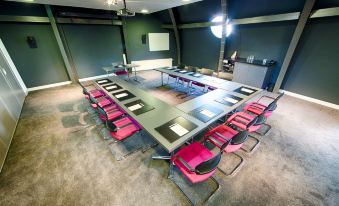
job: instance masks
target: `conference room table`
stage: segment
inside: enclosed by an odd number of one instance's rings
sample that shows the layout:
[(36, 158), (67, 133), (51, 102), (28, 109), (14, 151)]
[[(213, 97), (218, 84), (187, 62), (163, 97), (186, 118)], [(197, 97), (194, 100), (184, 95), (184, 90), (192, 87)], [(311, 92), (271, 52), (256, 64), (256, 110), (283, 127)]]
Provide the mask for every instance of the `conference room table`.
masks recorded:
[(232, 91), (242, 87), (245, 87), (245, 92), (242, 93), (246, 93), (246, 89), (248, 89), (256, 92), (257, 91), (262, 91), (261, 89), (239, 83), (226, 80), (211, 76), (205, 75), (198, 73), (194, 72), (190, 72), (186, 70), (177, 69), (176, 67), (162, 67), (160, 68), (155, 68), (154, 70), (161, 72), (162, 85), (164, 85), (163, 76), (164, 73), (169, 75), (173, 75), (178, 77), (179, 78), (184, 78), (189, 80), (193, 82), (197, 82), (206, 85), (206, 87), (211, 87), (225, 90), (230, 91)]
[[(254, 96), (255, 96), (262, 90), (258, 89), (250, 95), (245, 95), (232, 91), (221, 89), (214, 90), (184, 103), (174, 106), (171, 105), (166, 102), (155, 97), (150, 93), (118, 77), (111, 77), (88, 82), (103, 91), (110, 97), (130, 116), (152, 137), (169, 153), (171, 153), (178, 148), (204, 130), (212, 123), (216, 121), (221, 117), (224, 116)], [(230, 90), (233, 89), (234, 86), (229, 86)], [(114, 88), (114, 91), (109, 90)]]

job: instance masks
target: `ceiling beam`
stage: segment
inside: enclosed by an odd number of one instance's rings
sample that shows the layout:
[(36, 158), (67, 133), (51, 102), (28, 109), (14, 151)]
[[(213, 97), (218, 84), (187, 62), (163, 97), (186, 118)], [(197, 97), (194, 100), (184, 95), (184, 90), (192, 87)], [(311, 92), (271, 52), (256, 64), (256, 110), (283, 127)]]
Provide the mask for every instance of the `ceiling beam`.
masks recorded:
[(60, 51), (68, 74), (73, 83), (78, 81), (78, 75), (76, 69), (72, 67), (69, 60), (66, 52), (65, 47), (61, 38), (60, 35), (53, 13), (50, 6), (49, 5), (45, 5), (45, 8), (49, 19), (52, 27), (53, 32), (55, 37)]
[(227, 30), (227, 25), (226, 27), (227, 21), (227, 17), (228, 13), (227, 8), (227, 0), (221, 0), (222, 18), (222, 35), (220, 39), (220, 47), (218, 63), (217, 74), (219, 77), (219, 72), (222, 70), (224, 57), (225, 49), (226, 40)]
[(48, 17), (29, 16), (22, 16), (4, 15), (0, 15), (0, 22), (15, 22), (32, 23), (49, 23), (50, 21)]
[(98, 25), (113, 25), (122, 26), (122, 21), (118, 20), (109, 20), (91, 19), (73, 18), (67, 18), (61, 17), (63, 18), (58, 17), (60, 18), (56, 18), (56, 22), (62, 24), (81, 24)]
[(305, 26), (311, 14), (312, 10), (313, 7), (316, 0), (306, 0), (304, 7), (302, 11), (297, 25), (291, 41), (285, 57), (276, 82), (274, 87), (273, 92), (278, 92), (280, 88), (291, 61), (296, 48)]
[[(290, 13), (280, 14), (274, 15), (270, 15), (254, 17), (238, 19), (233, 19), (230, 23), (234, 25), (250, 24), (261, 23), (276, 22), (281, 21), (298, 20), (300, 15), (300, 12), (294, 12)], [(333, 7), (335, 8), (330, 8), (320, 9), (312, 11), (312, 12), (309, 18), (319, 18), (324, 17), (339, 16), (339, 7)], [(210, 22), (199, 22), (201, 23), (196, 23), (180, 24), (176, 26), (180, 29), (185, 29), (200, 28), (220, 25), (223, 23), (217, 22), (216, 23)], [(169, 24), (164, 24), (161, 28), (171, 29), (174, 27), (173, 26)]]

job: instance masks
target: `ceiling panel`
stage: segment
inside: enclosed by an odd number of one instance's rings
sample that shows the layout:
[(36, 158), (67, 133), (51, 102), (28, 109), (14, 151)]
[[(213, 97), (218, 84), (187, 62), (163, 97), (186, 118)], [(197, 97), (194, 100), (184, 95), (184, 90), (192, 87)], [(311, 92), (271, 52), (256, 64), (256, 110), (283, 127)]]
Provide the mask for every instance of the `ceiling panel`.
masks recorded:
[[(118, 0), (118, 5), (113, 5), (109, 6), (107, 3), (107, 0), (10, 0), (8, 1), (25, 2), (54, 5), (65, 6), (77, 7), (97, 9), (114, 10), (118, 10), (123, 8), (123, 4), (122, 0)], [(179, 0), (126, 0), (127, 8), (132, 11), (139, 13), (144, 9), (148, 10), (150, 14), (151, 13), (183, 5), (188, 4), (195, 2), (202, 1), (200, 0), (191, 0), (187, 1)]]

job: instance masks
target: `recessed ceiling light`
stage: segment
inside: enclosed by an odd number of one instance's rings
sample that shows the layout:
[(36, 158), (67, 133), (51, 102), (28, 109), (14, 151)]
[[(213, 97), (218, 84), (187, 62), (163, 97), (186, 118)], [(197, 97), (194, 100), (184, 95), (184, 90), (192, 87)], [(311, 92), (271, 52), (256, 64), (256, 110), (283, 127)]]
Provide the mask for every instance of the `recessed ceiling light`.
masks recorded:
[(33, 0), (24, 0), (24, 2), (28, 3), (33, 2), (35, 1)]
[(143, 13), (147, 13), (150, 12), (146, 9), (142, 9), (141, 12)]
[(184, 2), (189, 2), (191, 0), (181, 0)]

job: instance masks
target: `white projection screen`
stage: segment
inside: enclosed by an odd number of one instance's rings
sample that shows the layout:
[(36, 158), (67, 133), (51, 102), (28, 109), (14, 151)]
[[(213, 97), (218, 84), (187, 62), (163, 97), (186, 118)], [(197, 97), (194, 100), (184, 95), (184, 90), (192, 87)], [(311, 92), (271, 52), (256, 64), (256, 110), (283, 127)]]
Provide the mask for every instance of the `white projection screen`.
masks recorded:
[(165, 51), (169, 50), (169, 33), (150, 33), (148, 34), (149, 42), (149, 50), (152, 51)]

